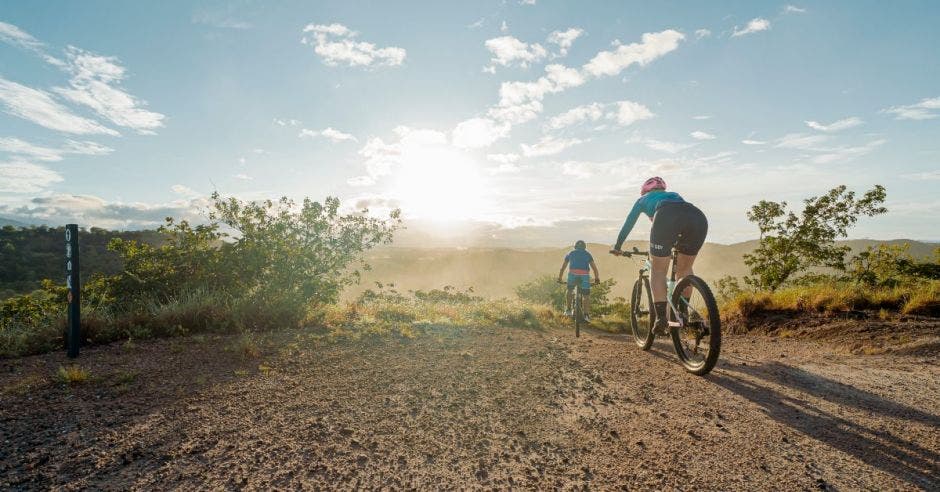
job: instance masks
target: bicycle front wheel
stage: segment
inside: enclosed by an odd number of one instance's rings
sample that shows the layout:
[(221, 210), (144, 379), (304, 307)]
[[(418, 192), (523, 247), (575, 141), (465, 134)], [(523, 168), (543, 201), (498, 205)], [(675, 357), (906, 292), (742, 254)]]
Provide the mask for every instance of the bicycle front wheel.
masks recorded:
[(652, 308), (652, 296), (648, 278), (640, 276), (634, 284), (631, 300), (631, 329), (636, 344), (643, 350), (649, 350), (653, 343), (655, 337), (652, 327), (654, 322), (654, 318)]
[[(671, 333), (677, 355), (687, 371), (697, 375), (704, 375), (710, 372), (717, 362), (720, 353), (721, 337), (720, 315), (718, 311), (717, 303), (708, 285), (701, 278), (690, 275), (682, 279), (676, 286), (671, 303), (679, 310), (679, 314), (684, 318), (684, 325), (680, 328), (672, 328)], [(682, 295), (688, 291), (688, 297)]]

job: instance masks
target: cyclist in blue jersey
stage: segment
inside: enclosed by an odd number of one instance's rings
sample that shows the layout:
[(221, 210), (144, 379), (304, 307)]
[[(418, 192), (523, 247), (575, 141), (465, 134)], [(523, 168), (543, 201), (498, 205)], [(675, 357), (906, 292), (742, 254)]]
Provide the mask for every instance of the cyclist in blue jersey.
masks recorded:
[(565, 315), (572, 315), (573, 290), (577, 284), (581, 283), (583, 315), (585, 322), (590, 322), (589, 313), (590, 302), (589, 297), (591, 284), (589, 267), (593, 270), (595, 283), (599, 283), (599, 273), (592, 256), (586, 249), (586, 245), (584, 241), (578, 239), (573, 250), (566, 255), (558, 277), (560, 283), (567, 267), (568, 269), (566, 304)]
[[(666, 183), (661, 177), (652, 177), (641, 186), (641, 196), (635, 203), (628, 215), (611, 253), (621, 255), (621, 247), (634, 226), (641, 212), (646, 215), (653, 221), (650, 233), (651, 286), (656, 316), (654, 330), (661, 335), (667, 334), (666, 299), (666, 276), (673, 246), (677, 249), (676, 274), (679, 279), (693, 273), (693, 266), (696, 256), (704, 243), (708, 228), (707, 219), (701, 210), (686, 201), (677, 193), (666, 191)], [(687, 299), (691, 292), (683, 292)]]

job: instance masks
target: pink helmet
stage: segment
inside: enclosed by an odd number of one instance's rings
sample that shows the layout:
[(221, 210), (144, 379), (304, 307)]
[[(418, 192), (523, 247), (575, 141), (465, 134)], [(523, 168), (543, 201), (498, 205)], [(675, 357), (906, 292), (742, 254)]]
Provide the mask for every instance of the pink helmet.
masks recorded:
[(641, 195), (644, 195), (649, 192), (656, 189), (666, 190), (666, 184), (662, 178), (658, 177), (659, 176), (650, 178), (644, 182), (641, 188)]

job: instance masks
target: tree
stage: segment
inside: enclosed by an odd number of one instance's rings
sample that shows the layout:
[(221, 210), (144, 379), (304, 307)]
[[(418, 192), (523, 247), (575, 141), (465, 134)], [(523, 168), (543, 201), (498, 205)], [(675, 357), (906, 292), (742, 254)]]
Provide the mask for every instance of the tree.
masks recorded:
[(334, 301), (342, 287), (358, 280), (360, 268), (368, 269), (362, 258), (363, 252), (377, 245), (391, 243), (394, 232), (401, 226), (400, 211), (393, 210), (388, 219), (369, 217), (366, 209), (358, 213), (340, 214), (340, 200), (330, 196), (322, 203), (305, 198), (300, 205), (285, 197), (277, 201), (243, 202), (234, 198), (224, 199), (214, 192), (210, 219), (229, 227), (234, 233), (229, 256), (235, 259), (239, 286), (246, 294), (262, 302), (323, 303)]
[(748, 211), (747, 218), (760, 229), (760, 241), (756, 250), (744, 255), (745, 264), (750, 268), (750, 275), (745, 278), (746, 283), (757, 288), (774, 290), (797, 275), (815, 267), (824, 267), (845, 271), (845, 255), (849, 250), (849, 246), (835, 246), (834, 240), (847, 237), (847, 230), (855, 224), (860, 216), (873, 216), (885, 213), (887, 209), (881, 206), (887, 196), (884, 187), (877, 185), (859, 198), (843, 185), (834, 188), (824, 195), (804, 200), (804, 209), (799, 215), (787, 209), (787, 203), (762, 200)]

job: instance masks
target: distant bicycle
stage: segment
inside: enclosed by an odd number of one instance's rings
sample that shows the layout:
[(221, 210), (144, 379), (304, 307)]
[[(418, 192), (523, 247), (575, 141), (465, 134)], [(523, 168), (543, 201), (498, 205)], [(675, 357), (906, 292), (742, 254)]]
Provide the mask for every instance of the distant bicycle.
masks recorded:
[[(668, 324), (676, 353), (680, 361), (688, 372), (701, 376), (709, 373), (715, 365), (719, 357), (721, 342), (720, 317), (716, 301), (708, 285), (700, 278), (694, 275), (690, 275), (676, 282), (676, 264), (677, 252), (673, 248), (671, 273), (667, 283), (667, 308)], [(633, 288), (631, 299), (631, 328), (635, 342), (642, 350), (649, 350), (655, 338), (653, 328), (655, 321), (655, 312), (652, 308), (653, 302), (649, 279), (651, 267), (648, 251), (641, 251), (634, 247), (632, 251), (620, 253), (626, 257), (639, 256), (646, 257)], [(691, 288), (691, 294), (686, 301), (680, 293)]]
[[(582, 300), (582, 289), (581, 282), (577, 282), (575, 285), (574, 297), (572, 307), (572, 316), (575, 322), (575, 331), (576, 337), (580, 337), (580, 331), (581, 325), (585, 323)], [(558, 284), (566, 285), (567, 282), (559, 281)]]

